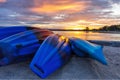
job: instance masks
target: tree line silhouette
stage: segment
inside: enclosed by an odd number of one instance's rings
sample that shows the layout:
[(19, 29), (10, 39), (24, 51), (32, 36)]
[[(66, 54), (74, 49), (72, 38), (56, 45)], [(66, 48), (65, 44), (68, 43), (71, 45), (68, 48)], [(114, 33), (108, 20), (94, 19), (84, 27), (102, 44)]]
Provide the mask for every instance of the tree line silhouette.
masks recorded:
[(120, 31), (120, 25), (112, 25), (108, 26), (105, 26), (101, 28), (97, 29), (93, 29), (92, 31)]

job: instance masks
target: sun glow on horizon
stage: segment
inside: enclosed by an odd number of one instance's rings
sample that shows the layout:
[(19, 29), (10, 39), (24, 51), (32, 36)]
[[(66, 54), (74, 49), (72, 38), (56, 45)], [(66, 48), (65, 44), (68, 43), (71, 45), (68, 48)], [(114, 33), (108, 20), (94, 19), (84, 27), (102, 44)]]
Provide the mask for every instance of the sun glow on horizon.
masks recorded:
[[(113, 20), (115, 24), (116, 23), (118, 23), (114, 20), (116, 19), (102, 18), (98, 18), (104, 16), (102, 13), (102, 12), (100, 9), (101, 14), (99, 15), (95, 14), (91, 14), (92, 11), (97, 13), (98, 11), (99, 13), (99, 7), (98, 10), (95, 10), (91, 9), (90, 11), (88, 10), (88, 13), (91, 13), (86, 15), (87, 14), (83, 12), (86, 10), (89, 9), (90, 5), (92, 8), (92, 5), (90, 1), (75, 1), (65, 0), (67, 1), (61, 0), (53, 0), (53, 2), (49, 2), (49, 0), (44, 1), (34, 0), (33, 1), (33, 6), (29, 8), (30, 11), (37, 14), (44, 14), (48, 18), (44, 17), (40, 19), (47, 20), (46, 22), (49, 22), (45, 24), (46, 23), (40, 24), (34, 24), (36, 25), (43, 28), (62, 29), (66, 29), (79, 30), (83, 30), (87, 28), (88, 26), (89, 30), (94, 29), (100, 29), (98, 28), (103, 27), (107, 25), (113, 24)], [(116, 4), (111, 3), (112, 9), (108, 9), (107, 7), (105, 12), (103, 8), (103, 13), (108, 11), (112, 11), (111, 15), (112, 14), (115, 15), (119, 15), (120, 13), (116, 12), (119, 11), (119, 6), (120, 5)], [(82, 13), (82, 15), (77, 15), (80, 13)], [(78, 13), (78, 14), (74, 14), (77, 13)], [(105, 17), (107, 16), (106, 14)]]
[(83, 30), (83, 28), (73, 28), (73, 30)]

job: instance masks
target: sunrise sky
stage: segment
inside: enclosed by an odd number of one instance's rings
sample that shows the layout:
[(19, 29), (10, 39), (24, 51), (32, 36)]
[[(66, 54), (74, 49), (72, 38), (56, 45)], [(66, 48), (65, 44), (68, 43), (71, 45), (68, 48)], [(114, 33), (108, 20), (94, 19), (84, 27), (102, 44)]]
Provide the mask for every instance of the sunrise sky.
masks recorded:
[(44, 28), (51, 28), (70, 29), (84, 29), (85, 27), (89, 27), (90, 29), (95, 28), (99, 28), (106, 25), (120, 24), (120, 0), (0, 0), (0, 24), (1, 26), (6, 25), (29, 25), (38, 26)]

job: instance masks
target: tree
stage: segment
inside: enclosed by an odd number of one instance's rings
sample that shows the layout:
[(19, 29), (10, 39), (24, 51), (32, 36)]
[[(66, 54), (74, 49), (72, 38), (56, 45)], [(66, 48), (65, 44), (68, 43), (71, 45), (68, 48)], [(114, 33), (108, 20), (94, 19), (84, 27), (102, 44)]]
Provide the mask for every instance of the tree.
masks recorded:
[(89, 31), (89, 27), (85, 27), (87, 28), (84, 30)]

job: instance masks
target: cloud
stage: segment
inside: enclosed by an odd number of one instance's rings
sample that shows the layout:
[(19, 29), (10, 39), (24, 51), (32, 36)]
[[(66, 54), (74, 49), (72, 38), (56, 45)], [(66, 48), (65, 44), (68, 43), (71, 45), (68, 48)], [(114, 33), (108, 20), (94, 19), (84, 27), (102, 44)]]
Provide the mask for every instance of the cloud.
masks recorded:
[(2, 3), (6, 2), (6, 0), (0, 0), (0, 3)]
[(120, 1), (120, 0), (109, 0), (113, 3), (118, 3), (119, 5)]
[[(26, 24), (38, 24), (46, 26), (53, 26), (56, 28), (60, 27), (63, 28), (69, 27), (72, 26), (80, 27), (80, 25), (89, 26), (93, 25), (96, 26), (102, 26), (111, 24), (119, 24), (120, 22), (120, 15), (118, 11), (119, 11), (120, 0), (28, 0), (0, 0), (0, 20), (3, 21), (5, 20), (9, 22), (10, 21), (18, 21), (15, 23)], [(1, 21), (0, 23), (1, 25)]]
[(87, 6), (85, 2), (81, 1), (75, 1), (77, 2), (70, 0), (65, 0), (67, 1), (59, 0), (51, 0), (51, 2), (48, 0), (41, 1), (41, 2), (40, 4), (39, 0), (34, 0), (34, 4), (33, 2), (34, 6), (29, 9), (31, 11), (39, 14), (40, 12), (40, 14), (43, 13), (49, 13), (47, 14), (52, 13), (54, 13), (52, 14), (61, 12), (66, 13), (72, 13), (79, 12), (85, 9), (86, 9)]

